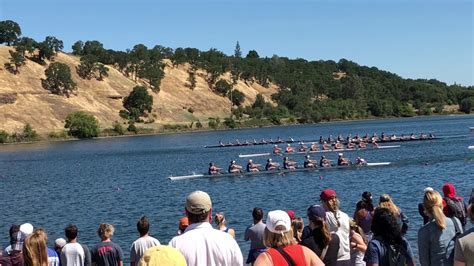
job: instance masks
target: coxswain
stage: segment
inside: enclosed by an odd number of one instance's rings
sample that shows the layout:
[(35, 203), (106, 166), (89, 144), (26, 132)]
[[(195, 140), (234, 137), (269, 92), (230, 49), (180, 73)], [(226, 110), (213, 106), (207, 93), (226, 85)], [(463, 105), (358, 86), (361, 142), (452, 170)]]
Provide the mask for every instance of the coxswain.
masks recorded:
[(276, 155), (281, 155), (282, 151), (282, 150), (278, 145), (274, 145), (273, 153)]
[(342, 153), (339, 153), (338, 156), (338, 163), (337, 161), (338, 166), (345, 166), (350, 165), (350, 163), (349, 159), (345, 158), (344, 158)]
[(362, 141), (360, 143), (359, 141), (358, 148), (361, 149), (365, 149), (367, 146), (366, 142)]
[(326, 158), (323, 154), (320, 159), (320, 167), (331, 167), (331, 161), (327, 159)]
[(242, 166), (236, 164), (236, 163), (233, 159), (230, 163), (229, 167), (228, 168), (228, 172), (231, 173), (241, 173), (242, 171)]
[(283, 165), (284, 169), (286, 169), (291, 170), (296, 169), (296, 162), (295, 162), (291, 160), (290, 161), (288, 157), (284, 157), (283, 161)]
[(343, 147), (342, 142), (341, 144), (338, 140), (335, 145), (335, 149), (338, 150), (343, 149)]
[(357, 157), (356, 161), (356, 165), (367, 165), (367, 164), (366, 160), (360, 157)]
[(313, 142), (310, 147), (310, 151), (318, 151), (319, 147), (318, 144), (317, 144), (314, 142)]
[(315, 168), (317, 164), (318, 163), (314, 160), (310, 159), (310, 155), (306, 155), (305, 158), (304, 164), (304, 168)]
[(266, 171), (277, 170), (279, 165), (279, 164), (275, 162), (274, 163), (270, 157), (267, 161), (265, 168)]
[(305, 143), (301, 142), (300, 143), (298, 150), (300, 152), (306, 152), (307, 148), (304, 144)]
[(287, 144), (287, 146), (285, 150), (286, 153), (293, 153), (294, 152), (294, 148), (290, 145), (292, 144)]
[(331, 147), (330, 144), (329, 144), (325, 141), (324, 141), (322, 149), (325, 150), (330, 150)]
[(220, 172), (221, 168), (219, 168), (212, 162), (209, 163), (208, 173), (209, 175), (213, 175), (220, 174)]
[(260, 171), (258, 167), (261, 165), (259, 164), (255, 164), (252, 159), (249, 159), (246, 167), (247, 172), (258, 172)]

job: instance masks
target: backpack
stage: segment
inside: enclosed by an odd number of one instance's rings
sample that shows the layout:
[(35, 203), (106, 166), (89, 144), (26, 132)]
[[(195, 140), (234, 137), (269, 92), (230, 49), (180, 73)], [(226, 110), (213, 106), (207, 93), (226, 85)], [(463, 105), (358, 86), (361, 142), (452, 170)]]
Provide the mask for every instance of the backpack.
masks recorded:
[(465, 226), (467, 221), (466, 216), (466, 212), (465, 208), (464, 203), (461, 199), (457, 198), (452, 199), (447, 197), (445, 199), (448, 210), (448, 217), (454, 217), (458, 218), (463, 226)]
[(389, 266), (403, 266), (408, 265), (408, 259), (401, 245), (386, 245), (388, 256), (389, 262)]

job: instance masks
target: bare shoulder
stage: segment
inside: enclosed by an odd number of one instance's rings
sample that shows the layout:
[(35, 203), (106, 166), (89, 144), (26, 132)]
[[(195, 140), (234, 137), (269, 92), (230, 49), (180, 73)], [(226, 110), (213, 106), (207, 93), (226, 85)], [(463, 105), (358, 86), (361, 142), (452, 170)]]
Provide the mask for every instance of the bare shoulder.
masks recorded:
[(311, 250), (305, 246), (302, 246), (303, 250), (303, 251), (307, 265), (316, 266), (323, 266), (324, 264), (318, 256)]
[(272, 265), (272, 261), (270, 257), (267, 253), (268, 252), (264, 252), (259, 255), (254, 263), (254, 266), (263, 266)]

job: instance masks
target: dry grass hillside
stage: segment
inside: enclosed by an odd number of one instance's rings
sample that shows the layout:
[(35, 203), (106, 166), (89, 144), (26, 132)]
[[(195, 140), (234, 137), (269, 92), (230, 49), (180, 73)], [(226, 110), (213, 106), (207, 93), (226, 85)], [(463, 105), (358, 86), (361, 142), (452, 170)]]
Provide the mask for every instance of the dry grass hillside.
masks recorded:
[[(77, 83), (77, 92), (69, 98), (52, 94), (41, 86), (41, 79), (45, 78), (45, 71), (47, 65), (43, 66), (29, 60), (20, 69), (20, 73), (15, 75), (5, 69), (3, 65), (9, 61), (9, 47), (0, 46), (0, 130), (4, 130), (10, 133), (21, 132), (26, 123), (30, 123), (38, 133), (45, 133), (63, 130), (65, 117), (70, 113), (76, 111), (85, 111), (95, 116), (100, 122), (102, 128), (110, 127), (114, 121), (123, 121), (118, 114), (122, 108), (122, 98), (128, 95), (135, 85), (141, 85), (124, 76), (120, 72), (109, 66), (109, 76), (102, 81), (81, 79), (76, 73), (75, 68), (80, 62), (78, 57), (61, 53), (54, 60), (69, 65), (73, 76), (73, 80)], [(158, 129), (165, 124), (186, 123), (199, 120), (205, 123), (209, 117), (224, 117), (230, 115), (230, 101), (226, 98), (215, 94), (211, 91), (204, 78), (206, 73), (202, 70), (198, 71), (196, 88), (192, 90), (186, 86), (188, 64), (173, 68), (170, 62), (166, 62), (165, 76), (161, 83), (161, 91), (157, 93), (150, 92), (154, 98), (154, 105), (152, 115), (156, 121), (146, 126)], [(254, 102), (256, 95), (261, 92), (269, 102), (272, 94), (276, 93), (278, 88), (274, 86), (265, 88), (255, 83), (249, 85), (240, 80), (234, 87), (244, 93), (246, 97), (244, 105), (248, 105)], [(222, 77), (229, 80), (227, 74)], [(191, 107), (193, 113), (188, 112)]]

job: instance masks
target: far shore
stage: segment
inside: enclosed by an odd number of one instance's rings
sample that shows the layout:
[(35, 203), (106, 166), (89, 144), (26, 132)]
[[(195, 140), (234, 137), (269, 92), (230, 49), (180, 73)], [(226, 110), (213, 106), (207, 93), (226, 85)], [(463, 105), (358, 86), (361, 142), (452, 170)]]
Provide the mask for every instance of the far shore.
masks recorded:
[(318, 123), (298, 124), (300, 123), (290, 124), (274, 125), (270, 124), (261, 126), (251, 127), (223, 128), (214, 128), (188, 129), (184, 129), (163, 131), (147, 132), (133, 134), (129, 132), (127, 134), (119, 135), (121, 134), (113, 135), (104, 135), (88, 139), (81, 139), (72, 137), (64, 138), (51, 138), (41, 139), (47, 135), (39, 134), (41, 136), (38, 140), (18, 142), (12, 142), (0, 143), (0, 145), (34, 144), (41, 143), (49, 143), (60, 142), (75, 141), (95, 139), (123, 138), (130, 137), (152, 136), (159, 135), (186, 134), (191, 133), (219, 131), (238, 130), (257, 128), (285, 127), (292, 126), (326, 124), (347, 123), (354, 122), (373, 121), (378, 120), (382, 121), (386, 120), (405, 119), (430, 118), (453, 116), (471, 116), (474, 114), (467, 114), (457, 113), (455, 114), (445, 114), (424, 116), (402, 117), (374, 118), (376, 117), (356, 119), (347, 119), (324, 121)]

